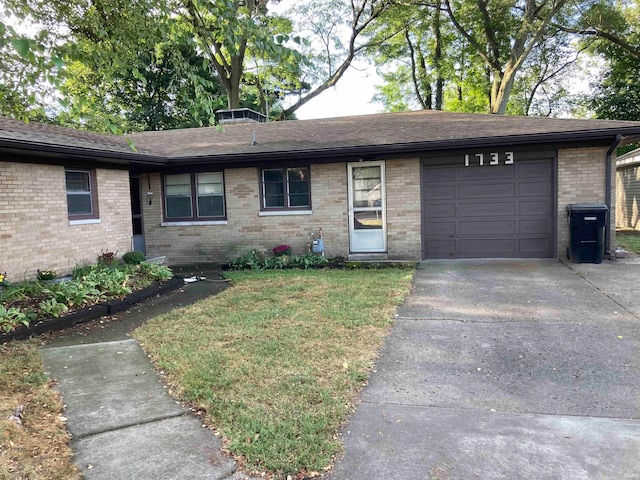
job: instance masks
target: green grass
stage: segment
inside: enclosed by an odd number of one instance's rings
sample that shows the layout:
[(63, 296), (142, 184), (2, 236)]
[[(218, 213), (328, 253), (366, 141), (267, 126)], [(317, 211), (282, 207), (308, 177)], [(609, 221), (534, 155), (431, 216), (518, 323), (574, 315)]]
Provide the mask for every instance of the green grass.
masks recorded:
[(620, 247), (629, 252), (640, 254), (640, 232), (636, 231), (616, 231), (616, 244)]
[(243, 457), (249, 470), (268, 471), (280, 476), (302, 472), (320, 471), (329, 466), (341, 448), (336, 433), (351, 411), (392, 322), (394, 310), (408, 292), (413, 269), (383, 269), (360, 271), (323, 270), (319, 271), (286, 271), (228, 272), (234, 286), (218, 295), (150, 321), (134, 333), (161, 370), (165, 371), (176, 395), (203, 412), (206, 423), (222, 434), (228, 448), (234, 455)]

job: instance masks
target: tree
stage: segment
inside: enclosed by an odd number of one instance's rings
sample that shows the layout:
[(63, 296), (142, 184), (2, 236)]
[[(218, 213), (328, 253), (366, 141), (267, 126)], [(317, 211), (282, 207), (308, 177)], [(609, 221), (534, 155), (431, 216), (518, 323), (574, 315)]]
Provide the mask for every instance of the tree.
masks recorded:
[(355, 60), (374, 48), (380, 47), (389, 37), (373, 37), (374, 27), (391, 5), (391, 0), (352, 0), (348, 3), (338, 0), (313, 0), (309, 2), (301, 2), (291, 13), (301, 30), (300, 35), (308, 41), (301, 43), (302, 54), (309, 59), (309, 67), (301, 78), (303, 82), (314, 86), (303, 95), (303, 91), (296, 92), (297, 100), (284, 111), (285, 115), (290, 115), (303, 105), (326, 90), (336, 85)]

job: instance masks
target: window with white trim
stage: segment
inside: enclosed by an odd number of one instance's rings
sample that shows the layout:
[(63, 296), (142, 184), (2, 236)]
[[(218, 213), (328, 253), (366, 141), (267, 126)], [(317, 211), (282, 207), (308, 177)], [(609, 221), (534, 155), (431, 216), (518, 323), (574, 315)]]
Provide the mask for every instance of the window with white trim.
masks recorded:
[(167, 221), (214, 220), (225, 219), (224, 181), (222, 172), (207, 172), (203, 173), (169, 174), (164, 176), (164, 216)]
[(262, 169), (261, 174), (262, 197), (261, 206), (262, 210), (307, 210), (311, 208), (310, 180), (309, 167), (298, 167), (294, 168)]
[(97, 193), (95, 177), (95, 170), (72, 169), (68, 167), (65, 171), (66, 193), (69, 220), (77, 220), (94, 219), (98, 218), (98, 214)]

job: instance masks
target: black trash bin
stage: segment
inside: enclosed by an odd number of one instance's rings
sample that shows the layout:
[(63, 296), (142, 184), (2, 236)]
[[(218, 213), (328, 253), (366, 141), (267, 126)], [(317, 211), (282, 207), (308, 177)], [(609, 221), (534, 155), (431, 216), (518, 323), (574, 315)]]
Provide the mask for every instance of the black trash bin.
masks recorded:
[(566, 255), (575, 263), (601, 263), (604, 255), (605, 241), (605, 230), (608, 214), (608, 207), (604, 204), (583, 203), (581, 204), (569, 204), (567, 207), (567, 213), (570, 226), (570, 247)]

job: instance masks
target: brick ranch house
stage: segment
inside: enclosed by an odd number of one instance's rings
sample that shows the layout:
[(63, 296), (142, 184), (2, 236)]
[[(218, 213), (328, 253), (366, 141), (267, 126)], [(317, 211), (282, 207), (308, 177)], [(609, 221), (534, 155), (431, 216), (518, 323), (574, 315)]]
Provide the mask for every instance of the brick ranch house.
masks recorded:
[(565, 206), (578, 202), (608, 203), (611, 213), (607, 236), (607, 250), (615, 246), (615, 147), (640, 138), (640, 122), (580, 120), (422, 111), (300, 121), (224, 125), (224, 129), (204, 128), (138, 133), (127, 137), (103, 135), (0, 118), (0, 267), (13, 279), (31, 276), (38, 269), (53, 269), (63, 274), (79, 262), (92, 262), (101, 251), (127, 252), (135, 247), (150, 256), (165, 255), (169, 264), (225, 260), (257, 247), (267, 250), (286, 242), (298, 255), (306, 252), (310, 232), (322, 228), (326, 255), (368, 259), (417, 260), (429, 258), (528, 257), (559, 257), (564, 255), (570, 240)]

